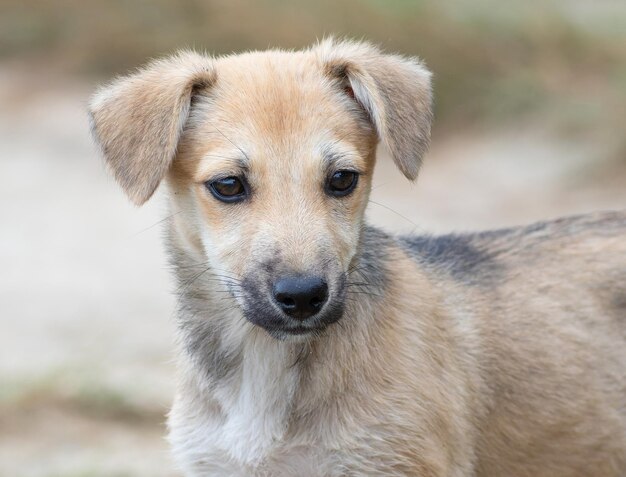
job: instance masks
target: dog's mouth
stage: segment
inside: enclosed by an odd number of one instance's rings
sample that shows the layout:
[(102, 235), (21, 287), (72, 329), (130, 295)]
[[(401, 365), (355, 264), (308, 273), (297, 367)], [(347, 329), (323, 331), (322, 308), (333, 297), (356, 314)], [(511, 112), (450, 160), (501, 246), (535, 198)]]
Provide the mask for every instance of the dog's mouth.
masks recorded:
[(269, 312), (266, 310), (262, 313), (255, 312), (255, 307), (246, 306), (244, 309), (244, 315), (247, 320), (253, 324), (259, 326), (264, 329), (271, 335), (278, 338), (282, 338), (290, 336), (294, 337), (319, 336), (326, 331), (328, 327), (341, 319), (343, 314), (343, 304), (339, 304), (330, 307), (322, 313), (303, 322), (299, 322), (279, 312)]
[(298, 336), (313, 335), (318, 336), (326, 330), (330, 324), (322, 325), (308, 327), (304, 326), (288, 327), (284, 327), (276, 330), (287, 335), (294, 336)]
[(311, 328), (297, 327), (295, 328), (264, 328), (265, 330), (270, 336), (279, 341), (294, 341), (296, 342), (307, 341), (321, 335), (326, 328)]
[(284, 328), (280, 331), (289, 335), (303, 335), (305, 334), (318, 332), (324, 329), (325, 328), (319, 327), (311, 328), (300, 326), (296, 327), (290, 328)]

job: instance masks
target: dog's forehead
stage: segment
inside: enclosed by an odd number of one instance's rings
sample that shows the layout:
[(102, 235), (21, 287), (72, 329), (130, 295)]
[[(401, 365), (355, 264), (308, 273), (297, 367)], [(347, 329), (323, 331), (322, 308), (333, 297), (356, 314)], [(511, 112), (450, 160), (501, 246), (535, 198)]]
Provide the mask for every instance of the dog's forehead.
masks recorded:
[(213, 99), (216, 111), (221, 119), (253, 126), (259, 134), (264, 135), (309, 128), (318, 130), (322, 128), (320, 121), (327, 121), (342, 110), (331, 81), (324, 75), (323, 69), (314, 56), (306, 53), (272, 52), (260, 52), (224, 58), (216, 63), (216, 82), (213, 89)]
[(189, 130), (183, 148), (193, 145), (198, 157), (211, 158), (215, 163), (215, 156), (232, 156), (244, 152), (253, 164), (262, 158), (271, 162), (298, 159), (297, 163), (304, 164), (307, 157), (315, 161), (324, 155), (320, 152), (332, 147), (338, 152), (365, 156), (371, 144), (371, 129), (349, 110), (349, 98), (344, 97), (340, 85), (325, 75), (323, 67), (314, 55), (303, 52), (260, 52), (222, 58), (216, 61), (216, 80), (207, 91), (207, 101), (192, 114), (194, 127)]

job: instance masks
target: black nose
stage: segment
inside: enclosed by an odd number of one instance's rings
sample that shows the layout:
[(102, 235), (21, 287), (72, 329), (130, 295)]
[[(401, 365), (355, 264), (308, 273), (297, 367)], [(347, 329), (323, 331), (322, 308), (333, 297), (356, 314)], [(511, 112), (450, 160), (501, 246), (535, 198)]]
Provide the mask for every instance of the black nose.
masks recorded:
[(283, 311), (287, 314), (298, 319), (303, 320), (316, 314), (324, 305), (328, 297), (328, 288), (326, 282), (319, 277), (311, 276), (290, 276), (278, 279), (274, 284), (273, 289), (274, 299)]

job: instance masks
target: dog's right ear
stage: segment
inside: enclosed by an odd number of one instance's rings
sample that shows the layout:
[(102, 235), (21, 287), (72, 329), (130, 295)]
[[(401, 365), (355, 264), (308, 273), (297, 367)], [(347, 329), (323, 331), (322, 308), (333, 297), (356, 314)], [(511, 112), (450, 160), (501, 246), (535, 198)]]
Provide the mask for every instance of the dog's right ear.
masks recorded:
[(139, 206), (151, 197), (168, 170), (175, 156), (179, 140), (188, 115), (192, 96), (195, 90), (208, 86), (216, 80), (212, 59), (192, 52), (183, 52), (166, 59), (154, 61), (136, 73), (116, 80), (98, 91), (91, 100), (89, 110), (93, 133), (113, 174), (131, 200)]

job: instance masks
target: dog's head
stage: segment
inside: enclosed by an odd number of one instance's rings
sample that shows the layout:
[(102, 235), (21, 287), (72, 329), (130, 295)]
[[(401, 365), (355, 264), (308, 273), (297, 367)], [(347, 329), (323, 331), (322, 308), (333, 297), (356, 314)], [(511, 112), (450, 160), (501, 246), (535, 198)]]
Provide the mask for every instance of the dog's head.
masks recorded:
[(319, 330), (341, 318), (346, 291), (346, 278), (358, 248), (364, 212), (370, 190), (378, 139), (386, 145), (398, 167), (407, 178), (415, 180), (429, 139), (431, 116), (430, 73), (416, 60), (383, 54), (368, 44), (327, 41), (301, 52), (255, 52), (215, 59), (188, 52), (150, 64), (138, 73), (119, 79), (96, 94), (90, 108), (94, 131), (110, 169), (131, 199), (138, 205), (149, 199), (163, 178), (167, 178), (180, 240), (197, 261), (208, 263), (238, 302), (246, 318), (279, 338)]

